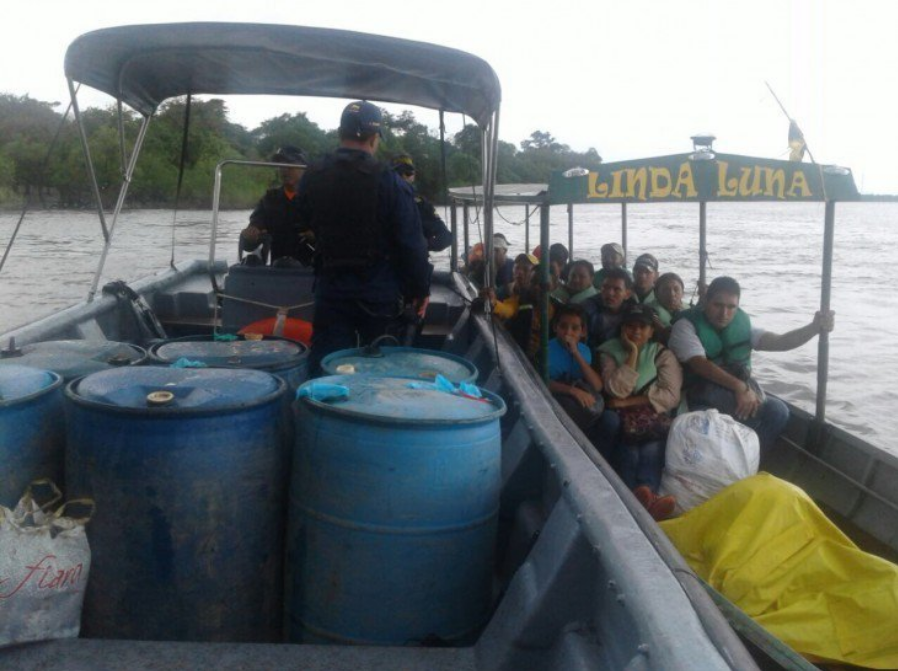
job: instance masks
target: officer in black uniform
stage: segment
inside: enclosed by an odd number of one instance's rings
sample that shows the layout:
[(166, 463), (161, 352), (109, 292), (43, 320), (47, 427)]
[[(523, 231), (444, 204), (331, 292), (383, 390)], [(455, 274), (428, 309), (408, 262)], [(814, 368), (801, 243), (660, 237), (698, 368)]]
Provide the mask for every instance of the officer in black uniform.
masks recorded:
[[(424, 236), (427, 242), (428, 251), (439, 252), (449, 247), (453, 241), (451, 232), (437, 213), (433, 205), (425, 198), (416, 192), (415, 199), (419, 214), (421, 219)], [(416, 170), (411, 156), (407, 154), (397, 154), (391, 161), (391, 168), (415, 189)]]
[(297, 196), (302, 220), (311, 228), (316, 240), (316, 301), (310, 362), (310, 375), (319, 375), (321, 358), (334, 351), (365, 344), (386, 333), (398, 334), (405, 305), (410, 312), (422, 317), (427, 306), (432, 268), (428, 261), (426, 244), (411, 187), (386, 165), (374, 159), (382, 136), (382, 117), (379, 108), (365, 100), (349, 104), (343, 111), (339, 128), (340, 148), (309, 167), (299, 184)]
[[(302, 232), (296, 198), (296, 190), (304, 169), (308, 164), (308, 160), (300, 148), (288, 145), (277, 150), (270, 160), (274, 162), (292, 164), (297, 167), (279, 167), (281, 186), (269, 189), (260, 200), (250, 216), (250, 225), (241, 232), (240, 238), (241, 248), (245, 251), (254, 251), (261, 245), (270, 245), (270, 254), (272, 265), (286, 266), (297, 265), (298, 260), (306, 264), (311, 263), (312, 250), (309, 244), (309, 236)], [(264, 263), (264, 257), (248, 256), (247, 260), (258, 258), (257, 263)]]

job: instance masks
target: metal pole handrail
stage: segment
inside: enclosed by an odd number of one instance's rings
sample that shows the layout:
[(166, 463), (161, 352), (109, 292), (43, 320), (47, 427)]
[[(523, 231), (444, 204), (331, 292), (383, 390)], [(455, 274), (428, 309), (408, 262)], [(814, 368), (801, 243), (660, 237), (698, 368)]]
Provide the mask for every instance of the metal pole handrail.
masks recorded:
[(82, 148), (94, 196), (96, 202), (104, 240), (108, 243), (110, 235), (106, 223), (99, 187), (90, 152), (89, 145), (78, 103), (74, 82), (71, 78), (67, 78), (67, 81), (74, 115), (79, 132), (79, 136), (82, 144)]

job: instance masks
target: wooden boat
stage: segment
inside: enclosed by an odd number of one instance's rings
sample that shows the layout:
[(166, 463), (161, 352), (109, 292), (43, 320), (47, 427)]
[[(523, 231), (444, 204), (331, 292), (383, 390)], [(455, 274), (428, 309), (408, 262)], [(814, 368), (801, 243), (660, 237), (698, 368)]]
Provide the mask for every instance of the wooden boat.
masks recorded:
[[(436, 273), (425, 325), (415, 344), (464, 356), (481, 370), (481, 386), (504, 397), (510, 411), (502, 419), (502, 485), (495, 611), (474, 644), (462, 647), (429, 648), (124, 641), (81, 639), (48, 642), (0, 650), (2, 665), (14, 668), (126, 666), (130, 668), (245, 667), (478, 669), (491, 670), (602, 668), (655, 669), (757, 669), (755, 660), (699, 581), (639, 503), (551, 398), (539, 377), (502, 328), (475, 307), (476, 290), (458, 271), (459, 254), (455, 248), (450, 272)], [(82, 36), (68, 49), (66, 70), (77, 115), (76, 82), (105, 91), (144, 117), (112, 217), (98, 208), (106, 244), (90, 293), (86, 301), (0, 336), (0, 342), (21, 345), (59, 339), (101, 339), (139, 343), (159, 335), (156, 320), (168, 334), (207, 333), (232, 319), (243, 299), (240, 287), (251, 285), (254, 296), (274, 285), (295, 287), (281, 305), (303, 306), (312, 301), (308, 269), (228, 267), (215, 259), (214, 223), (209, 259), (190, 262), (133, 283), (128, 291), (98, 292), (99, 280), (147, 126), (159, 104), (174, 95), (244, 93), (351, 97), (404, 103), (468, 115), (481, 127), (484, 150), (483, 185), (479, 188), (488, 247), (491, 239), (501, 90), (490, 65), (468, 54), (433, 45), (339, 31), (281, 26), (218, 24), (177, 24), (106, 29)], [(868, 533), (895, 549), (896, 494), (888, 489), (898, 469), (897, 460), (795, 409), (777, 468)], [(763, 659), (796, 660), (758, 651), (756, 641), (751, 650)], [(541, 193), (545, 221), (551, 203)], [(573, 202), (566, 192), (558, 202)]]

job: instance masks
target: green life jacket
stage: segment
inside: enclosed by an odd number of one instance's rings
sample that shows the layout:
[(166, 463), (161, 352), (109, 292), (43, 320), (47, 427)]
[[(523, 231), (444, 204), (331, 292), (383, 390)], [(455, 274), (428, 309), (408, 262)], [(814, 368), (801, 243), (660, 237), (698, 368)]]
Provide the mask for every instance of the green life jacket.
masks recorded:
[(585, 300), (594, 296), (598, 294), (598, 292), (594, 287), (590, 286), (585, 289), (575, 294), (569, 294), (568, 302), (571, 304), (578, 304)]
[[(639, 351), (636, 364), (638, 376), (634, 389), (633, 395), (640, 395), (652, 383), (656, 380), (658, 374), (656, 361), (657, 357), (665, 348), (657, 342), (648, 342)], [(602, 344), (598, 349), (602, 353), (609, 355), (614, 359), (618, 366), (623, 366), (629, 357), (629, 350), (625, 348), (620, 338), (615, 338)]]
[(655, 299), (647, 303), (646, 304), (653, 308), (656, 312), (661, 322), (666, 326), (670, 326), (673, 320), (673, 315)]
[(737, 309), (736, 313), (732, 321), (722, 330), (715, 329), (708, 321), (701, 306), (696, 306), (679, 314), (677, 318), (686, 318), (695, 326), (696, 332), (705, 350), (707, 359), (718, 365), (725, 367), (731, 364), (740, 364), (750, 370), (751, 360), (751, 324), (749, 316), (741, 308)]

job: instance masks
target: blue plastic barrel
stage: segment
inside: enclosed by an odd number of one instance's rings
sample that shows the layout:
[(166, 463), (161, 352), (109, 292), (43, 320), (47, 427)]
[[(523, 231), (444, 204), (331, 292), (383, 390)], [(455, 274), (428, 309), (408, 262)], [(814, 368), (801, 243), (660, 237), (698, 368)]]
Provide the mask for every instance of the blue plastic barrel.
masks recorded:
[(0, 357), (0, 365), (23, 365), (53, 371), (60, 374), (66, 382), (81, 376), (107, 369), (142, 364), (147, 358), (146, 350), (136, 345), (106, 340), (54, 340), (20, 346), (15, 356)]
[(190, 336), (159, 342), (150, 348), (150, 356), (157, 363), (172, 364), (181, 359), (200, 362), (214, 368), (243, 368), (267, 371), (284, 379), (293, 391), (308, 378), (308, 348), (301, 343), (276, 336), (266, 336), (261, 339), (248, 339), (238, 335), (236, 340), (216, 340), (211, 336)]
[(66, 484), (70, 497), (90, 497), (96, 501), (96, 512), (87, 529), (92, 555), (91, 574), (84, 601), (82, 636), (154, 640), (270, 642), (281, 641), (283, 616), (283, 559), (289, 455), (282, 433), (285, 382), (262, 371), (141, 367), (96, 373), (66, 386), (68, 452), (66, 463)]
[(60, 487), (63, 483), (65, 440), (64, 417), (61, 388), (63, 380), (57, 373), (19, 365), (0, 366), (0, 505), (14, 507), (30, 483), (35, 479), (48, 478)]
[(338, 401), (302, 399), (296, 403), (297, 435), (290, 492), (287, 565), (288, 639), (292, 641), (333, 641), (373, 644), (412, 645), (432, 640), (463, 641), (474, 635), (490, 615), (495, 536), (500, 487), (500, 418), (506, 410), (501, 398), (487, 393), (483, 402), (432, 390), (410, 389), (408, 379), (352, 375), (324, 377), (306, 384), (345, 384), (350, 398)]
[(348, 374), (369, 374), (383, 376), (413, 378), (433, 381), (438, 374), (455, 383), (477, 381), (478, 371), (475, 365), (464, 358), (438, 351), (407, 347), (364, 347), (337, 351), (326, 356), (322, 361), (322, 368), (327, 375)]

